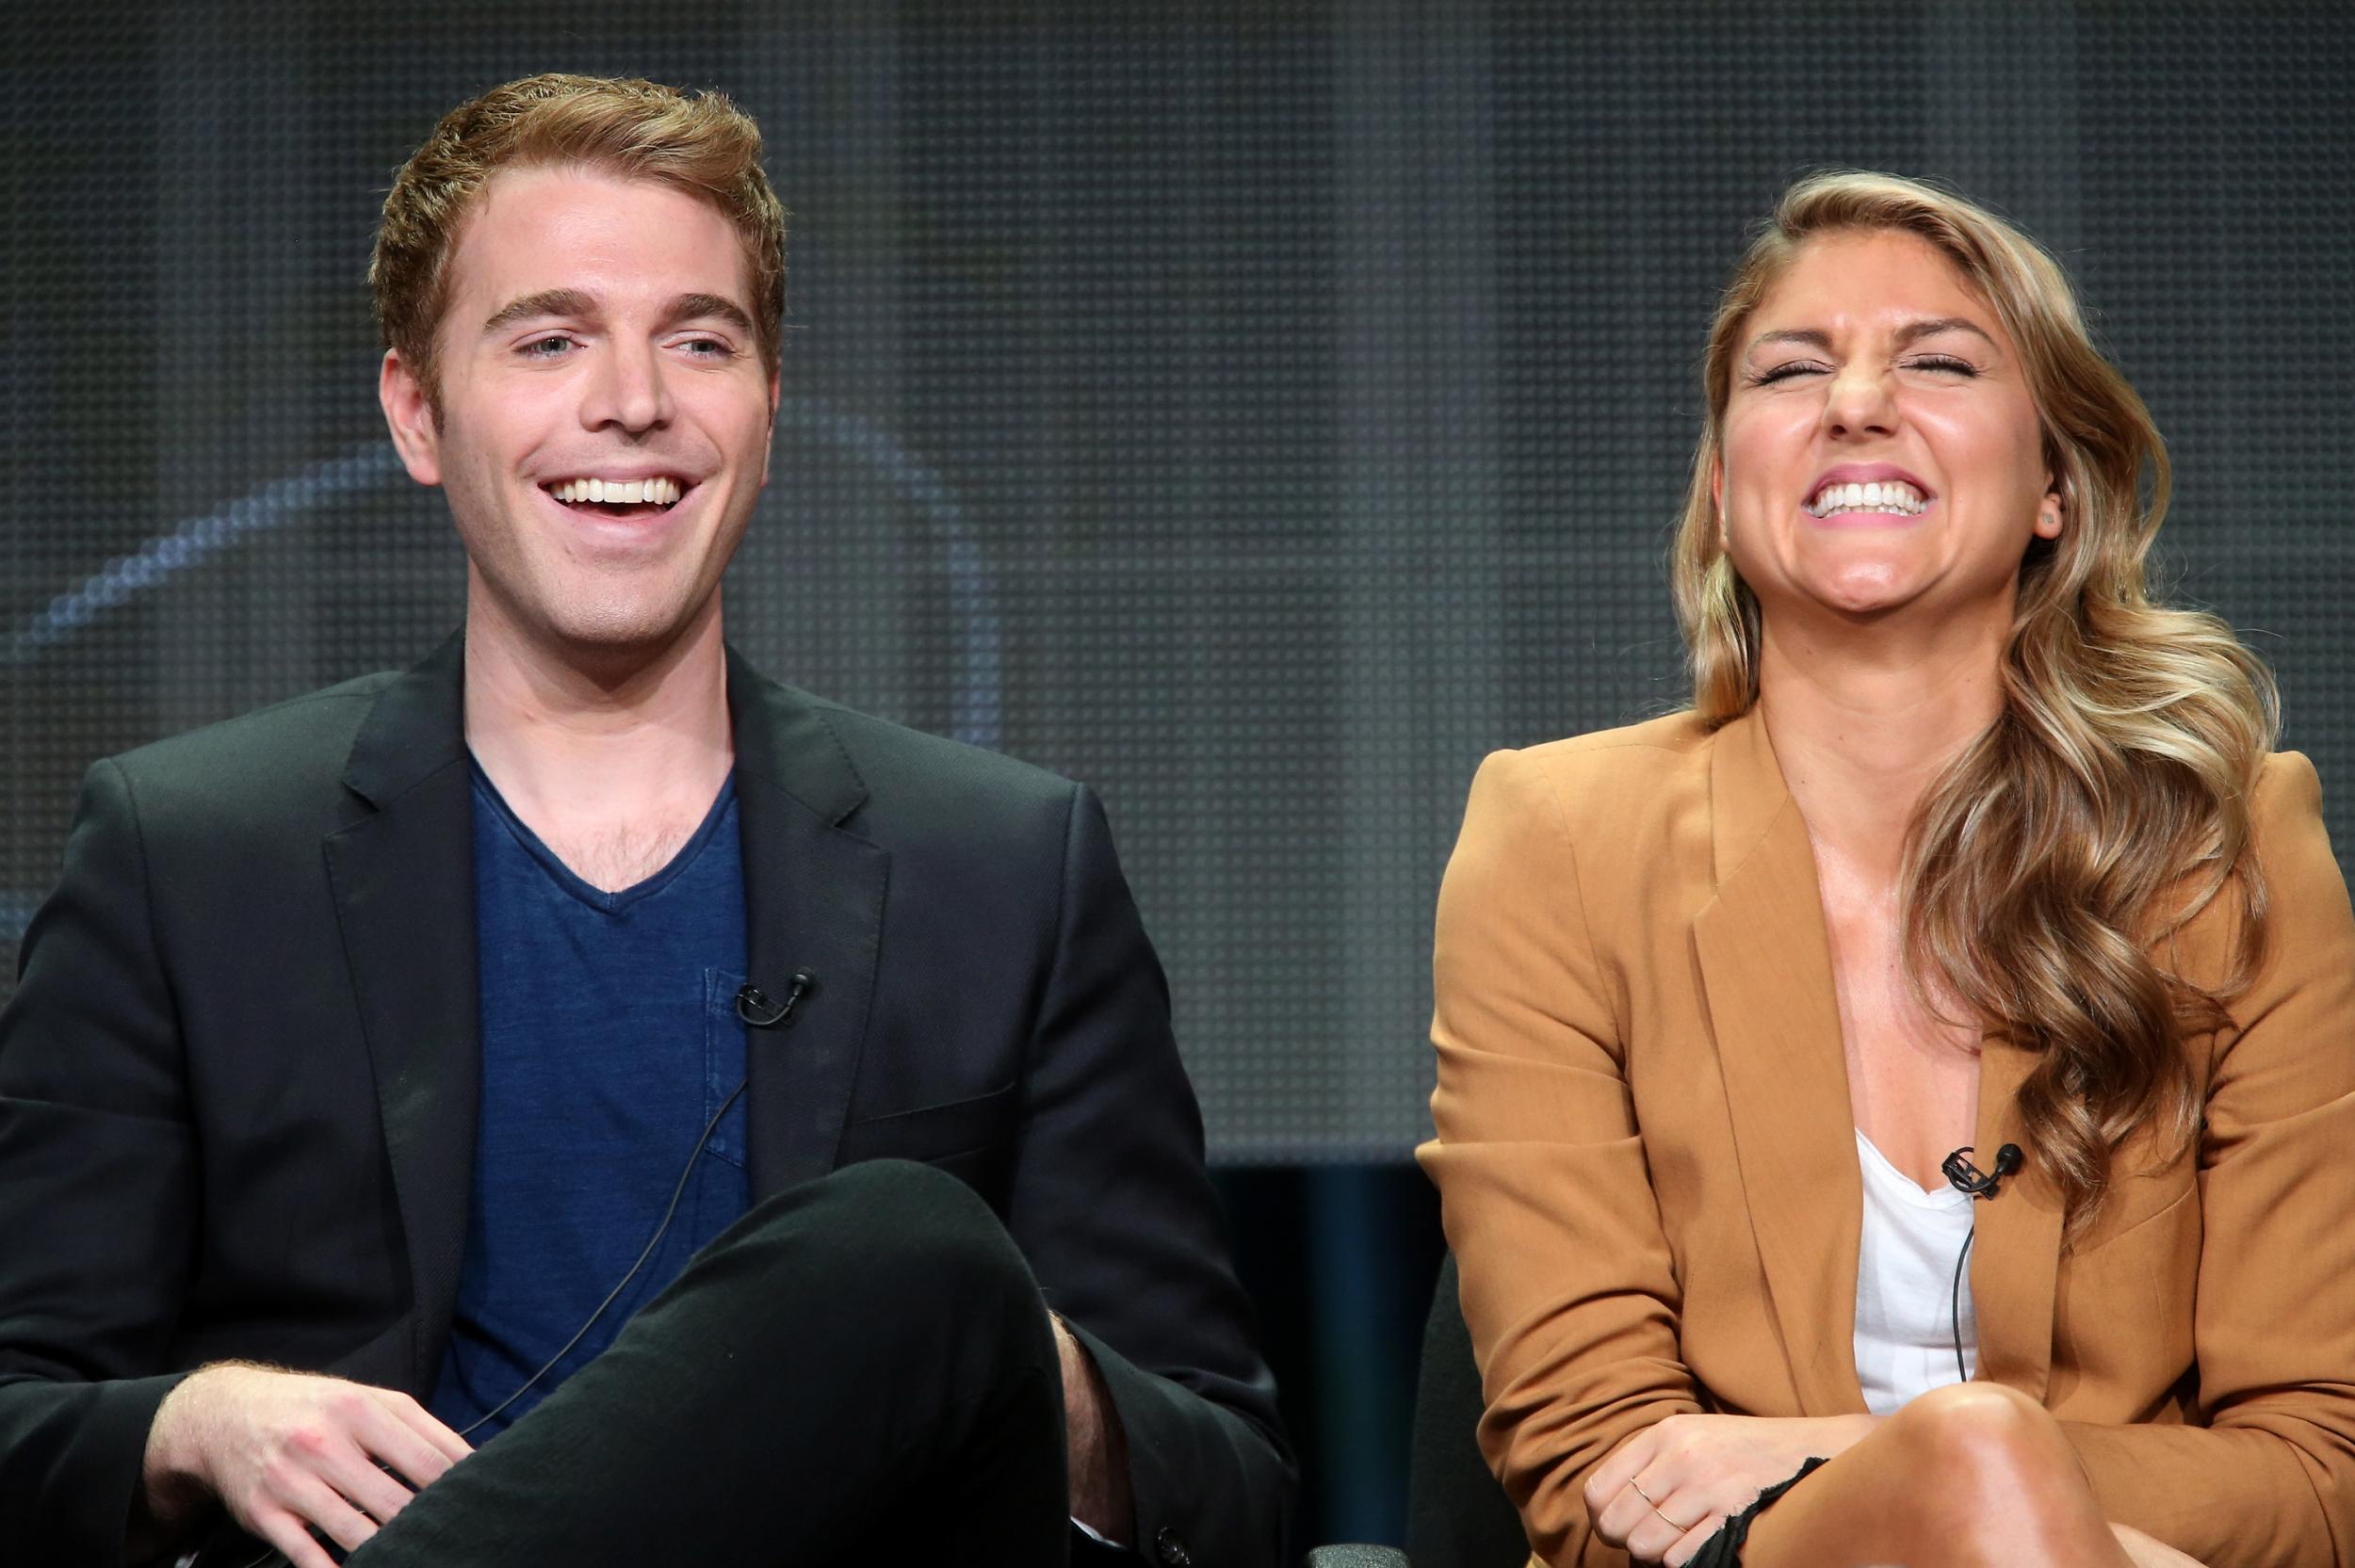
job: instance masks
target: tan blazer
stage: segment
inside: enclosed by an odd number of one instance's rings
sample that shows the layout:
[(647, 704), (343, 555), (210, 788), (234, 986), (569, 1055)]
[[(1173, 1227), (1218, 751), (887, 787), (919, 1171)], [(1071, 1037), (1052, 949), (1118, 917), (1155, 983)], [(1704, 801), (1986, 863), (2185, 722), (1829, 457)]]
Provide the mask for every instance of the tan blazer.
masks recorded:
[[(1756, 713), (1710, 735), (1688, 714), (1488, 758), (1479, 772), (1439, 900), (1436, 951), (1437, 1138), (1418, 1153), (1438, 1188), (1488, 1406), (1479, 1437), (1544, 1560), (1556, 1565), (1625, 1562), (1591, 1536), (1580, 1492), (1586, 1472), (1629, 1434), (1679, 1411), (1816, 1416), (1864, 1411), (1851, 1348), (1861, 1191), (1827, 938), (1808, 836)], [(1980, 1341), (1980, 1373), (2038, 1399), (2065, 1423), (2106, 1511), (2217, 1568), (2355, 1561), (2355, 920), (2319, 815), (2319, 783), (2305, 758), (2285, 752), (2266, 761), (2253, 807), (2256, 847), (2272, 898), (2269, 955), (2223, 1031), (2191, 1042), (2207, 1101), (2199, 1157), (2160, 1168), (2147, 1140), (2128, 1143), (2097, 1226), (2064, 1253), (2060, 1211), (2013, 1106), (2033, 1055), (1998, 1043), (1984, 1050), (1975, 1145), (1983, 1167), (2007, 1140), (2029, 1149), (2029, 1169), (1979, 1208), (1970, 1272)], [(2221, 923), (2203, 916), (2183, 936), (2177, 961), (2194, 977), (2216, 974)]]

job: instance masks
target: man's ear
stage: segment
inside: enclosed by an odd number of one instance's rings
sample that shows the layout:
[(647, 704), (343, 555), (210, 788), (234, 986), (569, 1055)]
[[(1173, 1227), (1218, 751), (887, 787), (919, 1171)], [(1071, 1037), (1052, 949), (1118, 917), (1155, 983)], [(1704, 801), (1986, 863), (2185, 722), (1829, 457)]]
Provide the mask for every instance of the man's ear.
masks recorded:
[(380, 376), (380, 401), (394, 443), (411, 477), (420, 484), (431, 486), (441, 483), (438, 444), (431, 399), (425, 385), (397, 349), (388, 349), (383, 357)]
[(771, 420), (763, 448), (759, 483), (763, 488), (768, 483), (774, 441), (776, 417), (781, 404), (781, 363), (778, 368), (771, 371), (769, 381)]

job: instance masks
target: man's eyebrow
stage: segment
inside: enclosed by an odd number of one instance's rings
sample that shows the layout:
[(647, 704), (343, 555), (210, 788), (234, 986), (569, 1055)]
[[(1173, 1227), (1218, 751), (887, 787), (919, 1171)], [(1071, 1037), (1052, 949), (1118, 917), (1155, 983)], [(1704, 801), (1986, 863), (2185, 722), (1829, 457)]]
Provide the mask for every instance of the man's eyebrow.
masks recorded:
[[(593, 318), (599, 314), (594, 299), (581, 290), (560, 288), (538, 292), (509, 302), (486, 319), (483, 330), (486, 335), (520, 322), (546, 316)], [(723, 296), (706, 293), (690, 293), (673, 299), (665, 313), (665, 319), (674, 323), (698, 319), (717, 319), (750, 337), (755, 333), (755, 322), (741, 306)]]
[(743, 308), (724, 296), (703, 293), (693, 293), (681, 296), (672, 301), (667, 317), (675, 322), (696, 319), (718, 319), (749, 337), (755, 333), (755, 322)]
[(559, 288), (543, 291), (512, 300), (493, 314), (485, 322), (483, 331), (486, 335), (522, 321), (545, 316), (589, 317), (597, 314), (594, 302), (589, 295), (579, 290)]

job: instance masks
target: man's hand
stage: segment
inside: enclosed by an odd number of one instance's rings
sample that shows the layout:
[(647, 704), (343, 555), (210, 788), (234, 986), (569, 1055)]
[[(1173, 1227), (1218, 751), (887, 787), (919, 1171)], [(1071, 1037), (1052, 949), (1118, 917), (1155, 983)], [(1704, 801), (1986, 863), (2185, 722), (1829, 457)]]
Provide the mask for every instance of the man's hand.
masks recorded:
[(1109, 1542), (1123, 1545), (1132, 1544), (1133, 1520), (1124, 1432), (1094, 1361), (1059, 1317), (1048, 1314), (1058, 1347), (1065, 1410), (1069, 1510), (1071, 1517)]
[(1777, 1418), (1681, 1414), (1662, 1420), (1623, 1441), (1589, 1476), (1584, 1488), (1584, 1501), (1598, 1536), (1643, 1562), (1681, 1568), (1731, 1515), (1748, 1506), (1764, 1489), (1789, 1479), (1808, 1458), (1835, 1456), (1870, 1432), (1876, 1417)]
[(241, 1527), (283, 1551), (296, 1568), (333, 1568), (333, 1560), (308, 1534), (313, 1525), (346, 1550), (358, 1546), (398, 1512), (411, 1496), (471, 1450), (464, 1442), (406, 1395), (321, 1376), (287, 1372), (242, 1363), (222, 1363), (199, 1369), (168, 1394), (151, 1426), (144, 1461), (145, 1501), (150, 1513), (166, 1524), (185, 1516), (204, 1493), (218, 1498)]

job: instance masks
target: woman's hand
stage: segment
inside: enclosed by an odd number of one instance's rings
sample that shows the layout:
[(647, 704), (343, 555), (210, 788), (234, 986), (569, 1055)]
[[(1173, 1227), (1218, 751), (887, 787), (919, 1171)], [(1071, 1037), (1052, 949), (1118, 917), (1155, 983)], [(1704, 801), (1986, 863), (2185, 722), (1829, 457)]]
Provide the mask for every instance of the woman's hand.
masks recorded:
[(2113, 1522), (2109, 1528), (2136, 1568), (2205, 1568), (2199, 1560), (2129, 1526)]
[(1662, 1420), (1623, 1441), (1586, 1479), (1584, 1501), (1598, 1536), (1641, 1561), (1681, 1568), (1720, 1527), (1767, 1488), (1790, 1479), (1808, 1458), (1837, 1455), (1870, 1432), (1876, 1418), (1869, 1415), (1815, 1418), (1778, 1418), (1681, 1414)]

